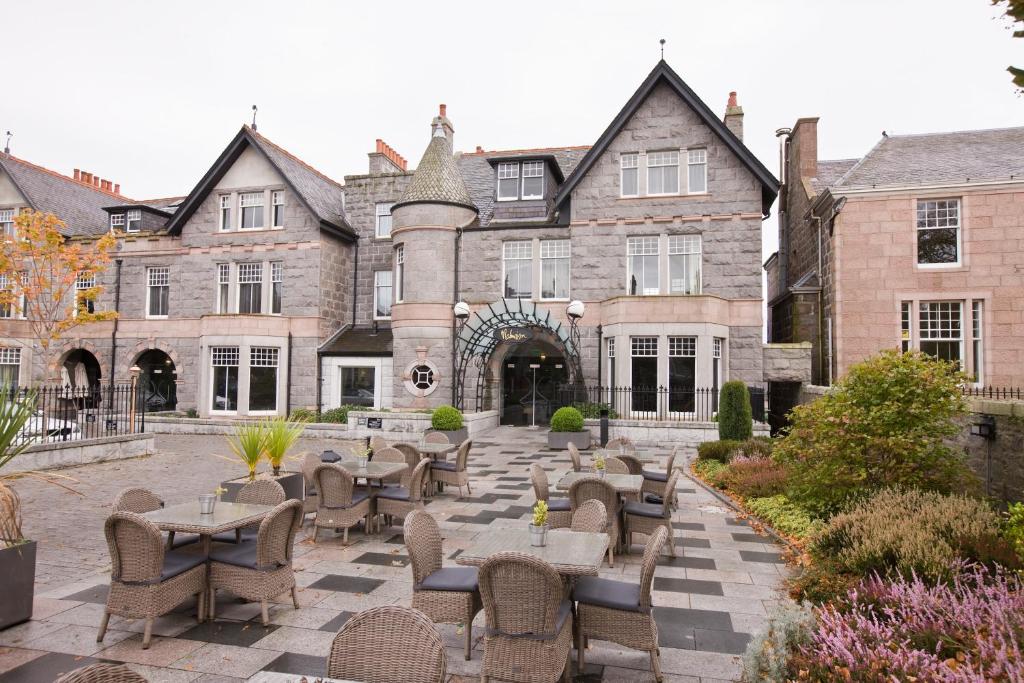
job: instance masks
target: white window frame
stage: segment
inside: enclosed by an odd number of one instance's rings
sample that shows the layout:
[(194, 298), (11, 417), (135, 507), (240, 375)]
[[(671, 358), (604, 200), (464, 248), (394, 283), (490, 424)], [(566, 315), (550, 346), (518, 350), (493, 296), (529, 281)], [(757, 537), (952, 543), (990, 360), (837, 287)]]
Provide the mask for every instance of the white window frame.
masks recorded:
[[(373, 276), (373, 320), (391, 320), (390, 311), (395, 302), (394, 299), (394, 272), (391, 270), (375, 270)], [(378, 315), (379, 290), (385, 287), (391, 289), (391, 303), (388, 308), (388, 315)], [(380, 283), (380, 277), (384, 275), (391, 277), (391, 282), (386, 285)]]
[(974, 386), (983, 387), (985, 380), (984, 361), (985, 357), (984, 344), (984, 300), (975, 299), (971, 301), (971, 321), (972, 365), (974, 372)]
[[(14, 386), (16, 387), (21, 384), (21, 361), (22, 359), (21, 348), (4, 346), (0, 348), (0, 366), (11, 366), (16, 368), (15, 373), (17, 376), (17, 381)], [(0, 389), (4, 386), (0, 384)]]
[[(497, 168), (495, 193), (497, 202), (511, 201), (515, 201), (519, 200), (520, 194), (520, 171), (518, 162), (499, 162)], [(516, 179), (515, 188), (515, 196), (502, 196), (501, 189), (502, 185), (500, 181)]]
[[(530, 266), (530, 272), (527, 281), (530, 292), (524, 296), (511, 297), (513, 298), (532, 299), (534, 295), (533, 289), (535, 285), (534, 278), (533, 253), (533, 240), (509, 240), (502, 242), (502, 262), (501, 285), (501, 294), (502, 298), (510, 298), (506, 291), (507, 261), (527, 261)], [(527, 256), (521, 255), (521, 249), (522, 245), (526, 245), (529, 251)], [(512, 256), (509, 255), (510, 249), (514, 252)]]
[(137, 233), (141, 231), (142, 215), (142, 211), (139, 209), (132, 209), (127, 211), (125, 216), (126, 220), (125, 231), (127, 233)]
[[(687, 162), (686, 166), (687, 170), (687, 193), (697, 195), (708, 193), (708, 173), (707, 152), (706, 148), (697, 148), (687, 150)], [(702, 166), (703, 186), (705, 187), (701, 190), (693, 190), (691, 182), (691, 170)]]
[(375, 239), (391, 239), (392, 221), (391, 210), (394, 204), (389, 202), (381, 202), (375, 204)]
[[(620, 197), (627, 197), (631, 198), (640, 196), (640, 175), (639, 152), (631, 152), (629, 153), (624, 153), (620, 155)], [(625, 193), (625, 184), (624, 180), (626, 171), (633, 171), (635, 175), (636, 192), (632, 194)]]
[(395, 268), (394, 266), (395, 275), (393, 281), (393, 304), (404, 302), (404, 245), (400, 245), (395, 248)]
[[(270, 273), (270, 281), (268, 309), (270, 315), (281, 315), (283, 310), (283, 279), (284, 261), (273, 261), (269, 263)], [(279, 308), (275, 311), (274, 298), (274, 290), (280, 288), (279, 304)]]
[(118, 228), (125, 228), (125, 223), (126, 217), (124, 213), (115, 213), (110, 215), (110, 229), (114, 230)]
[[(962, 203), (960, 198), (929, 198), (915, 200), (915, 231), (914, 254), (916, 267), (922, 269), (940, 269), (957, 268), (963, 265), (963, 238)], [(920, 263), (919, 246), (921, 231), (934, 229), (956, 229), (956, 261), (946, 263)], [(944, 225), (921, 225), (922, 218), (926, 224), (929, 220), (927, 214), (930, 204), (936, 204), (935, 211), (939, 210), (938, 203), (954, 203), (956, 210), (956, 224), (952, 225), (948, 223), (949, 216), (935, 217), (936, 224), (944, 218), (948, 222)], [(945, 210), (948, 211), (948, 205)]]
[[(209, 366), (210, 370), (209, 385), (210, 392), (208, 405), (210, 414), (227, 415), (238, 415), (237, 405), (241, 403), (242, 395), (241, 347), (236, 345), (219, 345), (210, 347)], [(217, 409), (216, 404), (215, 367), (236, 367), (236, 406), (235, 410)], [(235, 364), (231, 365), (223, 361), (230, 359), (224, 352), (234, 350)], [(218, 352), (220, 352), (222, 362), (218, 364)]]
[[(245, 414), (253, 416), (267, 416), (279, 414), (281, 403), (281, 348), (272, 346), (254, 345), (249, 347), (249, 364), (247, 369), (246, 386), (246, 398), (247, 402)], [(275, 389), (275, 405), (273, 409), (265, 410), (255, 410), (251, 409), (252, 401), (252, 371), (253, 367), (275, 367), (274, 385)], [(241, 387), (241, 372), (238, 383)], [(273, 364), (269, 364), (272, 358)]]
[[(169, 314), (169, 266), (152, 266), (146, 268), (147, 278), (146, 303), (146, 319), (167, 319)], [(167, 312), (162, 314), (152, 314), (151, 309), (153, 292), (151, 291), (156, 287), (165, 287), (167, 290)]]
[[(966, 368), (965, 341), (966, 337), (964, 326), (965, 318), (964, 314), (965, 302), (961, 300), (923, 300), (916, 303), (919, 329), (917, 347), (920, 351), (922, 342), (957, 342), (959, 357), (958, 361), (961, 369)], [(954, 306), (948, 310), (957, 312), (959, 324), (959, 337), (941, 336), (944, 328), (938, 327), (939, 336), (924, 336), (933, 329), (930, 325), (926, 327), (921, 321), (924, 306)], [(947, 330), (952, 334), (952, 326)]]
[[(668, 235), (668, 258), (669, 294), (684, 295), (698, 295), (702, 293), (702, 279), (703, 275), (702, 260), (702, 234), (687, 234), (685, 235)], [(686, 259), (687, 264), (696, 261), (696, 290), (692, 292), (676, 291), (673, 286), (674, 281), (672, 268), (673, 256), (696, 257)]]
[[(283, 190), (273, 190), (271, 193), (271, 227), (274, 229), (280, 229), (284, 227), (285, 198)], [(278, 209), (280, 206), (280, 221), (278, 221)]]
[[(18, 301), (12, 301), (9, 305), (9, 315), (0, 314), (0, 319), (11, 320), (24, 319), (24, 293), (21, 296), (15, 297)], [(13, 283), (8, 282), (9, 276), (5, 274), (0, 274), (0, 291), (10, 288), (13, 290)]]
[[(526, 200), (542, 199), (544, 196), (546, 182), (544, 170), (545, 161), (524, 161), (521, 165), (521, 199)], [(541, 178), (540, 189), (539, 194), (527, 194), (526, 185), (526, 178)]]
[[(96, 273), (86, 275), (79, 273), (75, 281), (75, 306), (72, 313), (73, 317), (77, 317), (79, 310), (79, 292), (96, 287)], [(87, 313), (95, 313), (96, 301), (89, 301), (92, 305), (93, 310)]]
[[(218, 263), (216, 266), (216, 301), (215, 305), (217, 314), (231, 314), (231, 287), (232, 263)], [(220, 296), (224, 290), (224, 297)]]
[[(674, 196), (680, 194), (680, 157), (679, 150), (658, 150), (646, 152), (647, 194), (647, 196)], [(661, 192), (651, 192), (651, 169), (658, 169), (671, 168), (676, 167), (676, 182), (674, 190)], [(652, 158), (659, 161), (664, 157), (665, 163), (652, 163)], [(674, 157), (675, 163), (670, 163)]]
[(231, 221), (232, 203), (232, 195), (228, 194), (219, 195), (219, 208), (218, 212), (219, 220), (219, 230), (223, 232), (230, 231), (233, 226)]
[[(539, 270), (540, 280), (537, 296), (544, 301), (568, 301), (571, 297), (571, 240), (567, 239), (540, 240), (540, 266)], [(569, 265), (565, 290), (565, 296), (544, 297), (545, 261), (559, 261), (564, 259)]]
[[(236, 278), (236, 286), (235, 311), (240, 314), (249, 315), (263, 315), (265, 308), (265, 302), (266, 292), (263, 287), (265, 280), (264, 263), (241, 262), (235, 264)], [(260, 284), (260, 289), (259, 304), (260, 310), (255, 312), (251, 311), (244, 313), (241, 310), (241, 293), (243, 284)], [(243, 283), (243, 273), (247, 273), (251, 279), (253, 273), (258, 273), (259, 280), (246, 279)]]
[[(625, 284), (626, 294), (632, 296), (653, 296), (661, 294), (661, 269), (660, 236), (654, 235), (639, 235), (627, 237), (627, 249), (626, 280)], [(658, 286), (654, 292), (648, 292), (643, 287), (638, 281), (638, 291), (635, 295), (631, 292), (630, 283), (632, 277), (631, 260), (632, 256), (655, 256), (658, 270)], [(655, 252), (650, 252), (649, 248), (653, 242)], [(634, 248), (634, 245), (643, 245), (642, 249)]]
[[(265, 211), (261, 211), (262, 221), (262, 225), (248, 228), (244, 227), (244, 209), (259, 207), (265, 210), (265, 194), (262, 190), (252, 192), (240, 192), (238, 195), (238, 229), (241, 231), (253, 231), (266, 229), (267, 217)], [(258, 204), (254, 202), (258, 199)]]
[(901, 326), (900, 331), (900, 346), (901, 352), (906, 353), (914, 348), (913, 331), (914, 324), (913, 321), (914, 314), (912, 301), (902, 301), (900, 311)]

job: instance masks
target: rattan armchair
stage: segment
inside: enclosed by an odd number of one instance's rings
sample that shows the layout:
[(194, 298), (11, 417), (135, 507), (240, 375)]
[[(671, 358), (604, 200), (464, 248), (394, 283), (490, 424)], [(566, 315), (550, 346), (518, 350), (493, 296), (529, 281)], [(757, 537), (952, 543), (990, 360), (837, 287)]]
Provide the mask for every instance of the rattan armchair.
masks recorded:
[[(411, 477), (412, 472), (424, 456), (420, 452), (417, 447), (412, 444), (403, 442), (398, 442), (391, 446), (399, 451), (404, 455), (407, 468), (401, 485), (408, 486), (408, 482)], [(424, 496), (429, 498), (431, 492), (432, 484), (429, 466), (423, 480)]]
[[(669, 477), (673, 471), (674, 463), (679, 448), (677, 444), (672, 450), (667, 460), (664, 473), (644, 470), (642, 474), (644, 478), (642, 488), (642, 492), (645, 496), (646, 502), (653, 503), (660, 502), (659, 499), (664, 498), (666, 487)], [(674, 491), (672, 505), (676, 504)]]
[(500, 552), (489, 557), (479, 569), (479, 585), (486, 618), (481, 683), (485, 683), (491, 678), (522, 683), (553, 683), (561, 677), (566, 681), (569, 673), (569, 659), (573, 638), (571, 601), (565, 599), (565, 591), (561, 577), (553, 567), (536, 557), (517, 552)]
[(205, 613), (206, 573), (206, 559), (203, 555), (165, 549), (164, 539), (156, 525), (138, 514), (130, 512), (115, 512), (106, 519), (104, 530), (111, 558), (111, 585), (96, 642), (102, 642), (112, 613), (130, 619), (145, 619), (142, 649), (149, 648), (154, 617), (163, 615), (194, 595), (198, 596), (198, 621), (203, 622)]
[(314, 483), (319, 495), (318, 506), (314, 523), (313, 543), (316, 543), (320, 528), (344, 528), (343, 543), (348, 544), (348, 530), (363, 520), (366, 533), (370, 534), (370, 519), (373, 508), (373, 501), (369, 492), (364, 489), (356, 488), (354, 479), (350, 473), (338, 464), (321, 464), (314, 471)]
[(215, 615), (215, 591), (220, 588), (248, 601), (260, 601), (263, 626), (269, 625), (268, 600), (290, 591), (295, 609), (299, 608), (292, 564), (292, 555), (295, 535), (302, 522), (302, 503), (297, 500), (287, 500), (277, 506), (260, 522), (256, 540), (215, 548), (210, 554), (209, 587), (209, 608), (211, 620)]
[(425, 443), (444, 444), (449, 444), (451, 443), (447, 435), (440, 432), (426, 432), (424, 439)]
[(132, 670), (125, 665), (99, 662), (73, 670), (56, 679), (53, 683), (147, 683), (147, 679)]
[(414, 469), (410, 479), (409, 486), (390, 485), (375, 490), (375, 515), (383, 515), (388, 524), (394, 516), (403, 518), (413, 511), (423, 507), (422, 492), (422, 481), (430, 465), (429, 459), (424, 457)]
[(607, 526), (606, 530), (609, 536), (608, 559), (609, 567), (614, 567), (614, 549), (619, 541), (619, 513), (620, 507), (618, 495), (614, 487), (604, 479), (596, 476), (589, 476), (578, 479), (571, 484), (569, 490), (570, 505), (573, 512), (577, 511), (587, 500), (599, 500), (606, 510)]
[(657, 681), (662, 681), (657, 625), (652, 611), (651, 590), (657, 560), (668, 535), (664, 528), (658, 528), (651, 538), (644, 553), (639, 584), (628, 583), (588, 576), (578, 578), (574, 588), (573, 597), (576, 602), (578, 670), (583, 671), (586, 640), (591, 638), (613, 642), (626, 647), (647, 651), (650, 655), (652, 669)]
[(572, 442), (568, 442), (567, 447), (572, 463), (574, 472), (578, 472), (582, 470), (582, 460), (581, 455), (577, 447)]
[(570, 527), (572, 513), (568, 498), (550, 498), (548, 477), (543, 468), (537, 462), (530, 465), (531, 480), (537, 501), (545, 501), (548, 506), (548, 526), (553, 529)]
[(615, 455), (615, 457), (626, 465), (629, 475), (643, 475), (643, 467), (641, 462), (635, 455), (629, 454)]
[(421, 611), (435, 622), (465, 624), (465, 639), (464, 656), (467, 661), (471, 659), (472, 641), (472, 623), (476, 614), (483, 608), (478, 586), (478, 569), (474, 567), (442, 567), (442, 537), (436, 520), (426, 511), (416, 510), (406, 516), (404, 527), (404, 541), (409, 554), (413, 575), (413, 595), (412, 606)]
[[(165, 504), (163, 500), (150, 490), (140, 487), (132, 487), (123, 490), (116, 496), (112, 505), (112, 512), (130, 512), (141, 514), (163, 508)], [(197, 534), (183, 534), (175, 536), (175, 532), (168, 532), (166, 545), (167, 549), (174, 549), (198, 542), (199, 538)]]
[(373, 451), (374, 455), (380, 450), (389, 447), (386, 440), (379, 436), (374, 436), (369, 439), (368, 447)]
[[(253, 480), (246, 483), (239, 491), (234, 502), (241, 504), (262, 505), (272, 507), (284, 502), (286, 494), (283, 488), (276, 480)], [(212, 540), (217, 542), (228, 543), (238, 543), (244, 541), (255, 541), (259, 527), (258, 523), (232, 531), (213, 535)]]
[(313, 476), (316, 468), (322, 463), (321, 458), (314, 453), (308, 453), (303, 457), (301, 468), (304, 484), (304, 494), (303, 509), (304, 517), (311, 513), (315, 513), (317, 509), (319, 499)]
[[(406, 455), (399, 450), (390, 446), (386, 446), (379, 449), (375, 449), (373, 455), (373, 462), (406, 463)], [(383, 479), (382, 483), (387, 484), (398, 484), (405, 485), (410, 476), (410, 472), (406, 471), (390, 475)]]
[[(626, 502), (624, 506), (624, 517), (626, 545), (627, 553), (632, 545), (632, 534), (637, 533), (653, 535), (658, 528), (664, 528), (668, 536), (670, 555), (675, 556), (675, 551), (671, 516), (672, 512), (672, 495), (665, 495), (660, 504), (631, 501)], [(669, 477), (666, 487), (668, 493), (674, 492), (679, 475), (679, 471), (674, 471)]]
[(609, 441), (604, 448), (611, 453), (619, 453), (620, 451), (624, 454), (636, 454), (636, 447), (630, 438), (626, 437), (619, 437)]
[(607, 512), (602, 501), (595, 499), (590, 499), (582, 503), (576, 510), (571, 513), (571, 523), (570, 527), (572, 531), (596, 533), (605, 533), (609, 522)]
[(366, 683), (444, 683), (447, 673), (446, 651), (439, 632), (429, 618), (416, 609), (394, 605), (387, 605), (368, 609), (351, 617), (339, 631), (333, 642), (327, 660), (327, 677), (362, 681)]
[(605, 469), (608, 474), (626, 475), (630, 474), (629, 466), (621, 459), (617, 456), (613, 457), (607, 457), (605, 461)]
[(431, 475), (434, 482), (458, 486), (460, 499), (462, 496), (462, 487), (466, 486), (467, 492), (471, 493), (467, 464), (469, 454), (473, 442), (467, 438), (459, 447), (454, 461), (434, 462), (431, 466)]

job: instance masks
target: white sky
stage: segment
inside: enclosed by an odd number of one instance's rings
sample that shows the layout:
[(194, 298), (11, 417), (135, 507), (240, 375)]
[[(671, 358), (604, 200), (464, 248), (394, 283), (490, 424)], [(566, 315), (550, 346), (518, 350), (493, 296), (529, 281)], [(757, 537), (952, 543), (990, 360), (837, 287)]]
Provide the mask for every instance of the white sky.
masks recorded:
[[(605, 2), (304, 2), (137, 2), (5, 0), (1, 8), (0, 131), (13, 131), (12, 154), (69, 174), (75, 166), (120, 183), (127, 196), (146, 199), (186, 193), (193, 187), (258, 103), (260, 132), (334, 178), (366, 171), (366, 155), (380, 136), (416, 165), (428, 141), (430, 120), (441, 101), (447, 103), (459, 150), (592, 144), (658, 60), (658, 38), (667, 38), (665, 58), (716, 113), (723, 114), (728, 91), (736, 89), (745, 112), (745, 141), (775, 174), (778, 169), (775, 131), (802, 116), (819, 116), (819, 148), (822, 159), (862, 156), (883, 131), (906, 133), (1024, 125), (1024, 98), (1016, 96), (1005, 66), (1024, 63), (1024, 40), (1014, 40), (989, 0), (872, 0)], [(765, 223), (765, 256), (776, 248), (775, 219)]]

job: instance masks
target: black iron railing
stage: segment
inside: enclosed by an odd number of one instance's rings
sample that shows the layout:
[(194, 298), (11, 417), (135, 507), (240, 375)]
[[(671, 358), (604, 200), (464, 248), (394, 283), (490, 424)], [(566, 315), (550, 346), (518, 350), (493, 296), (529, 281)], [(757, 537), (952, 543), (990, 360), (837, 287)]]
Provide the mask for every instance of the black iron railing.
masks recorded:
[(1020, 400), (1024, 399), (1024, 388), (1002, 387), (985, 387), (965, 386), (962, 391), (966, 396), (993, 399), (1016, 399)]
[(0, 394), (4, 399), (33, 403), (33, 414), (16, 436), (15, 444), (38, 444), (71, 441), (145, 432), (145, 402), (136, 398), (137, 394), (132, 384), (110, 386), (95, 385), (84, 389), (70, 386), (14, 387), (0, 387)]
[[(655, 387), (638, 386), (614, 387), (605, 387), (574, 385), (562, 385), (557, 391), (553, 401), (554, 407), (573, 406), (581, 410), (585, 418), (598, 418), (602, 409), (608, 409), (610, 419), (631, 419), (665, 421), (704, 422), (714, 420), (719, 405), (719, 388), (675, 389), (663, 386)], [(748, 387), (753, 418), (757, 421), (764, 422), (766, 413), (765, 390), (759, 387)]]

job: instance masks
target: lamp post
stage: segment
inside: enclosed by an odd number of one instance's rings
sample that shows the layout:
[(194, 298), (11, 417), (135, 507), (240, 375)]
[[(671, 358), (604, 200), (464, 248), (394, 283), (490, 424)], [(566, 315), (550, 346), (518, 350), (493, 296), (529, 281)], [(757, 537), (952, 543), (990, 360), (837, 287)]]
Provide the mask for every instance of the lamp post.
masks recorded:
[(573, 348), (575, 379), (576, 383), (583, 384), (582, 367), (580, 357), (580, 334), (578, 322), (585, 315), (585, 306), (583, 302), (579, 300), (573, 300), (566, 306), (566, 313), (570, 322), (570, 338)]
[(460, 377), (458, 359), (458, 339), (470, 315), (470, 310), (469, 305), (465, 302), (460, 300), (453, 307), (453, 311), (454, 319), (453, 326), (458, 325), (453, 331), (452, 358), (451, 356), (452, 370), (452, 404), (460, 410), (463, 408), (460, 398), (462, 394), (461, 387), (462, 377)]

